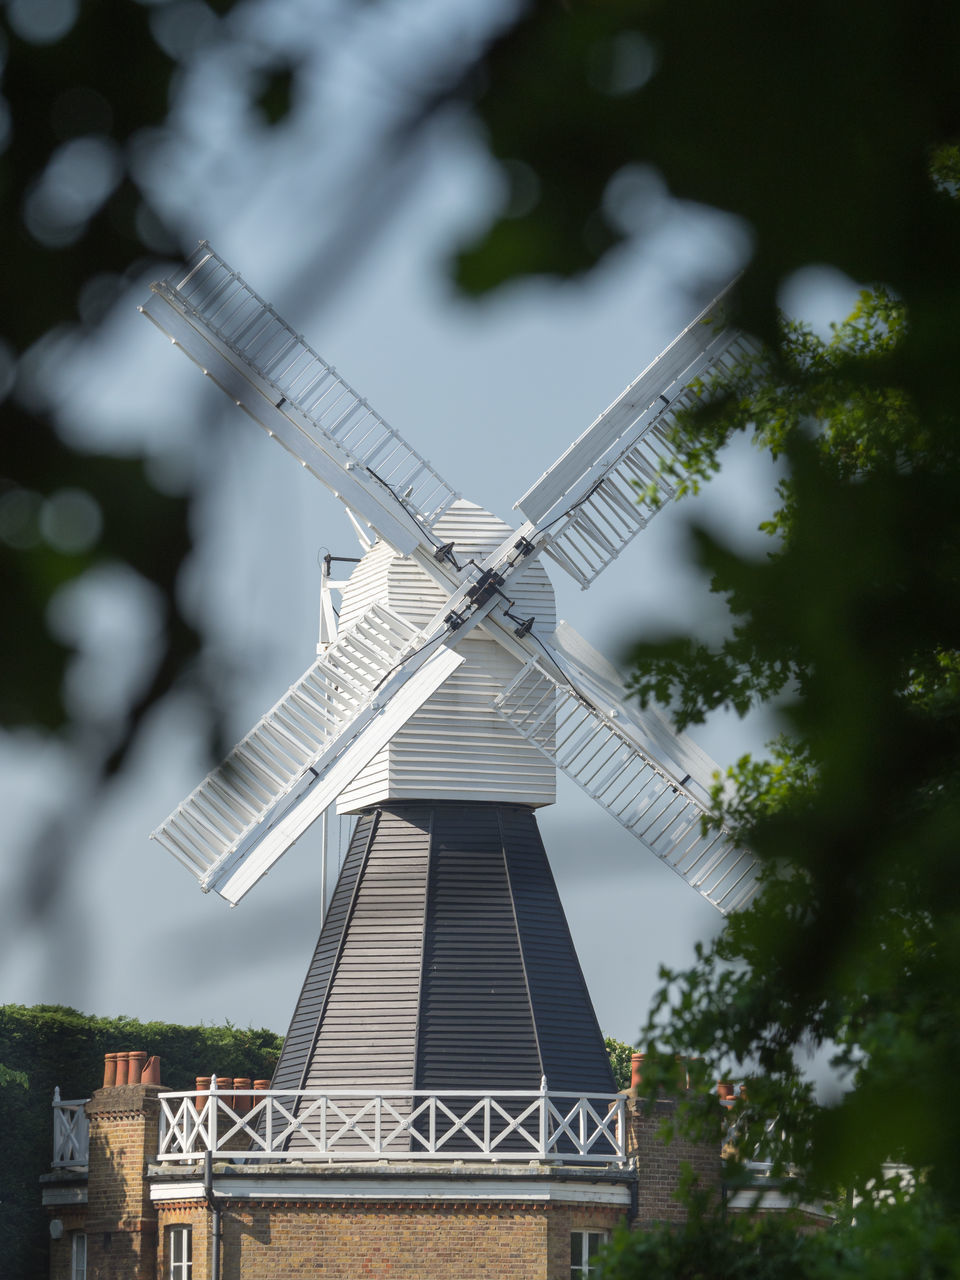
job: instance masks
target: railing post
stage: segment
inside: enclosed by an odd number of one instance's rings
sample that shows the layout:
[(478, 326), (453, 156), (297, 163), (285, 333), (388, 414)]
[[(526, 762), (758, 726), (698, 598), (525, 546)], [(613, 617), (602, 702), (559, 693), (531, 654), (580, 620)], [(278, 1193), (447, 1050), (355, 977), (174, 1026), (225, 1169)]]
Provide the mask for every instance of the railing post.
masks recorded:
[(547, 1155), (547, 1108), (548, 1104), (547, 1081), (545, 1074), (541, 1076), (539, 1107), (540, 1112), (539, 1119), (539, 1128), (540, 1158), (545, 1160)]
[(160, 1098), (160, 1115), (158, 1135), (158, 1155), (164, 1153), (166, 1144), (167, 1133), (169, 1128), (168, 1109), (168, 1104), (166, 1099)]
[(56, 1166), (62, 1158), (62, 1117), (61, 1098), (59, 1086), (55, 1086), (53, 1096), (53, 1153), (52, 1162)]
[(210, 1086), (208, 1131), (208, 1145), (211, 1152), (216, 1153), (218, 1142), (218, 1106), (217, 1079), (215, 1073), (211, 1075)]

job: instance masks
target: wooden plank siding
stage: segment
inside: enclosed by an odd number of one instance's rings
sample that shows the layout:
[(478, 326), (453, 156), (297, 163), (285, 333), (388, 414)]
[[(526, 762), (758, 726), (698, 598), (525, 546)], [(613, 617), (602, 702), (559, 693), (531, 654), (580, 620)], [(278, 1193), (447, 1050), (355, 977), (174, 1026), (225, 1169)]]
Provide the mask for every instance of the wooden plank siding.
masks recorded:
[(323, 927), (302, 988), (271, 1084), (274, 1088), (297, 1089), (303, 1088), (335, 966), (343, 941), (346, 927), (357, 884), (376, 824), (377, 814), (374, 810), (359, 817), (340, 873)]
[(445, 805), (436, 807), (424, 954), (424, 984), (417, 1066), (418, 1089), (538, 1089), (542, 1067), (502, 845), (497, 805)]
[[(520, 671), (521, 663), (480, 628), (456, 646), (465, 661), (341, 793), (336, 804), (340, 813), (355, 813), (374, 805), (430, 799), (541, 805), (555, 802), (555, 765), (494, 711), (493, 701)], [(340, 630), (351, 627), (375, 601), (387, 605), (415, 627), (427, 624), (444, 604), (445, 594), (420, 566), (379, 541), (363, 556), (343, 589), (339, 619)], [(480, 562), (510, 534), (510, 526), (474, 504), (460, 498), (438, 520), (432, 533), (440, 541), (453, 543), (458, 563), (466, 569), (469, 559)], [(534, 558), (509, 581), (511, 612), (518, 618), (536, 617), (534, 633), (548, 640), (556, 626), (556, 609), (552, 586), (542, 565)]]
[[(292, 1021), (273, 1083), (275, 1088), (370, 1091), (388, 1095), (394, 1090), (496, 1092), (510, 1089), (537, 1090), (545, 1074), (550, 1089), (586, 1094), (614, 1092), (609, 1063), (532, 810), (528, 806), (421, 802), (372, 809), (360, 816)], [(449, 1148), (469, 1150), (469, 1140), (456, 1136)], [(409, 1101), (392, 1101), (400, 1115), (409, 1114)], [(502, 1150), (522, 1150), (522, 1144), (509, 1137)], [(305, 1143), (299, 1136), (290, 1141), (291, 1150)], [(363, 1148), (364, 1121), (355, 1142)]]
[(616, 1088), (607, 1054), (533, 812), (517, 807), (500, 809), (504, 849), (519, 935), (522, 940), (526, 973), (544, 1072), (549, 1090), (612, 1093)]

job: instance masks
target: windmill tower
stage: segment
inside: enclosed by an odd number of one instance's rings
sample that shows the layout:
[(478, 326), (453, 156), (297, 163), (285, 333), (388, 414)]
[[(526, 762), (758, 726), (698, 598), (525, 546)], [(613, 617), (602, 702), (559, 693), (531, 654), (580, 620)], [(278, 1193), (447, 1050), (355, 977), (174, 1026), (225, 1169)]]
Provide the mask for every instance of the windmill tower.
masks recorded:
[[(743, 357), (743, 339), (716, 323), (717, 305), (703, 313), (583, 434), (516, 504), (524, 518), (514, 529), (460, 496), (204, 242), (185, 267), (154, 288), (142, 311), (248, 414), (347, 505), (365, 551), (344, 585), (336, 637), (278, 703), (153, 834), (196, 878), (234, 904), (332, 803), (358, 820), (274, 1078), (274, 1088), (396, 1091), (551, 1089), (588, 1096), (613, 1089), (604, 1049), (536, 825), (535, 810), (554, 801), (555, 769), (561, 768), (644, 845), (724, 913), (745, 906), (755, 890), (755, 862), (722, 832), (701, 829), (714, 764), (657, 711), (627, 704), (616, 672), (567, 624), (557, 625), (544, 556), (587, 588), (657, 510), (638, 498), (669, 448), (664, 429), (697, 380)], [(289, 1146), (318, 1141), (313, 1115), (303, 1113)], [(407, 1124), (407, 1149), (419, 1152), (420, 1129)], [(359, 1150), (371, 1136), (359, 1121), (351, 1133)], [(510, 1140), (512, 1111), (506, 1106), (499, 1125)]]

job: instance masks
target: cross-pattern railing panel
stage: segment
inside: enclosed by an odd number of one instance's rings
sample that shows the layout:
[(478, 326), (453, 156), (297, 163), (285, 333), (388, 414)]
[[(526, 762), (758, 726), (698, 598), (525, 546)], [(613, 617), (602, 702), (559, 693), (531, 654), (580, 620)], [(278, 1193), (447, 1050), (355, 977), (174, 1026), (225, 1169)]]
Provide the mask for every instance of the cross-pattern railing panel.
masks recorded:
[[(702, 367), (697, 368), (696, 378), (669, 400), (662, 396), (630, 422), (630, 413), (623, 411), (627, 422), (617, 443), (609, 452), (612, 456), (602, 459), (584, 497), (575, 499), (566, 517), (554, 525), (544, 552), (586, 588), (613, 561), (676, 491), (665, 476), (670, 465), (678, 460), (669, 433), (679, 412), (697, 403), (704, 379), (732, 370), (754, 350), (749, 340), (733, 331), (726, 331), (703, 357)], [(659, 498), (656, 503), (651, 499), (650, 488), (655, 487)]]
[(162, 295), (171, 295), (276, 392), (275, 405), (291, 404), (325, 440), (335, 442), (355, 464), (365, 468), (429, 526), (448, 508), (457, 495), (432, 467), (328, 364), (204, 241), (181, 270), (153, 288)]
[(370, 703), (382, 678), (412, 646), (418, 630), (383, 605), (374, 604), (352, 628), (341, 635), (179, 807), (151, 835), (202, 882), (235, 851), (278, 801), (293, 791), (326, 746), (353, 715)]
[(89, 1123), (84, 1109), (87, 1099), (60, 1100), (59, 1088), (55, 1088), (53, 1103), (53, 1152), (52, 1165), (56, 1168), (83, 1167), (88, 1164), (89, 1138)]
[(535, 663), (529, 663), (495, 701), (496, 710), (520, 733), (535, 745), (649, 849), (725, 914), (746, 906), (756, 890), (756, 864), (752, 855), (733, 846), (726, 829), (704, 828), (705, 806), (628, 735), (570, 687), (559, 684)]
[(208, 1149), (218, 1158), (279, 1161), (342, 1160), (502, 1160), (507, 1158), (618, 1164), (626, 1158), (623, 1096), (506, 1090), (492, 1094), (464, 1091), (374, 1093), (355, 1090), (249, 1090), (228, 1093), (208, 1092), (162, 1093), (159, 1161), (197, 1160)]

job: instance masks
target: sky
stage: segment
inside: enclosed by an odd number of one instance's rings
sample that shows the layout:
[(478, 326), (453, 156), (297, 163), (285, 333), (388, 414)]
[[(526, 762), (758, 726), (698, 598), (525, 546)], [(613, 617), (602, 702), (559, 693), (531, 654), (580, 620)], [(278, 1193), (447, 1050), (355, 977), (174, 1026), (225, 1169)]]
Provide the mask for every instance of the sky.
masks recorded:
[[(436, 121), (419, 153), (392, 188), (371, 167), (376, 139), (402, 91), (403, 71), (442, 53), (444, 39), (470, 40), (481, 18), (440, 2), (376, 7), (337, 27), (337, 47), (298, 0), (266, 0), (248, 6), (246, 21), (258, 37), (314, 54), (319, 71), (283, 133), (259, 129), (243, 111), (236, 62), (204, 64), (182, 85), (178, 135), (145, 161), (186, 241), (209, 241), (463, 495), (514, 522), (513, 503), (745, 262), (750, 236), (732, 217), (672, 201), (655, 175), (640, 175), (652, 199), (643, 237), (629, 243), (583, 283), (517, 283), (478, 303), (457, 297), (445, 273), (445, 258), (505, 196), (468, 123), (456, 115)], [(320, 927), (319, 836), (307, 835), (236, 909), (201, 893), (187, 872), (147, 836), (208, 771), (195, 707), (182, 695), (152, 715), (129, 767), (110, 787), (87, 825), (70, 822), (89, 779), (64, 747), (27, 737), (0, 740), (0, 800), (14, 854), (0, 868), (0, 1002), (63, 1003), (100, 1015), (286, 1028)], [(231, 408), (135, 309), (147, 291), (142, 281), (123, 298), (94, 338), (63, 361), (56, 387), (63, 429), (70, 437), (104, 449), (146, 449), (163, 484), (186, 472), (202, 479), (197, 545), (183, 576), (183, 600), (204, 629), (229, 712), (230, 740), (238, 740), (311, 663), (317, 636), (321, 554), (357, 555), (357, 542), (339, 503), (248, 419)], [(723, 923), (716, 911), (562, 777), (556, 805), (539, 813), (541, 828), (601, 1028), (635, 1043), (662, 965), (681, 966)], [(738, 446), (711, 490), (661, 514), (586, 593), (551, 567), (560, 615), (615, 661), (629, 638), (677, 625), (716, 635), (723, 614), (688, 558), (687, 521), (702, 521), (740, 548), (765, 549), (755, 527), (768, 510), (776, 477), (766, 460)], [(79, 709), (119, 706), (155, 643), (156, 613), (148, 593), (121, 573), (105, 573), (59, 600), (53, 620), (84, 644), (68, 685)], [(51, 814), (61, 814), (64, 853), (42, 917), (25, 910), (29, 886), (44, 870), (25, 861), (31, 834)], [(775, 732), (773, 719), (720, 716), (691, 734), (723, 765)], [(811, 298), (846, 286), (822, 276), (797, 282), (792, 305), (817, 309)], [(362, 231), (344, 236), (342, 211), (364, 207), (367, 189), (378, 213)]]

